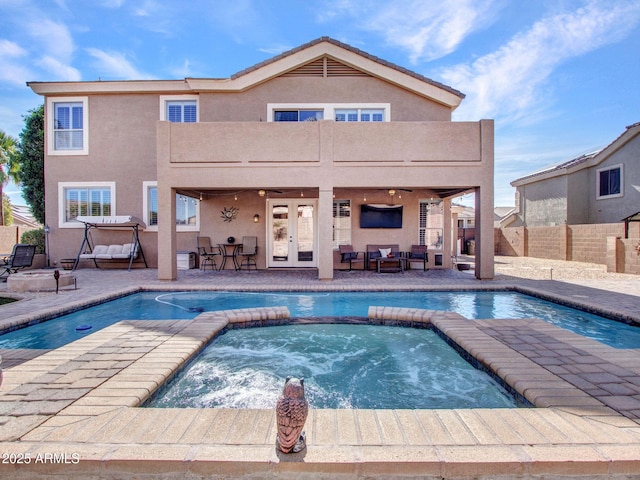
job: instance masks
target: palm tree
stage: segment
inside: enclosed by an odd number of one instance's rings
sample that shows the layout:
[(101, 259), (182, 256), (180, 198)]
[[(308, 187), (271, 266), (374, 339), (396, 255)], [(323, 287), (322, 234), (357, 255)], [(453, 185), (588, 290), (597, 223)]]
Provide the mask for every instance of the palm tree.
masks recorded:
[[(19, 181), (19, 166), (16, 162), (12, 161), (12, 156), (15, 150), (17, 144), (17, 140), (4, 132), (5, 131), (0, 130), (0, 198), (3, 198), (3, 186), (10, 178), (17, 182)], [(3, 209), (0, 207), (0, 225), (5, 225), (4, 213)]]

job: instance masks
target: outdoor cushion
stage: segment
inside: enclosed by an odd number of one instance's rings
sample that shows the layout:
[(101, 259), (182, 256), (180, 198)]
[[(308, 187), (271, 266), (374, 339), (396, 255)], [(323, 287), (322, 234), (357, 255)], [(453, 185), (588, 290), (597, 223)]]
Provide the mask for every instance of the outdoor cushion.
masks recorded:
[[(125, 259), (130, 258), (132, 249), (133, 249), (134, 245), (133, 243), (129, 243), (122, 245), (122, 247), (120, 253), (116, 253), (112, 255), (112, 258), (117, 259)], [(133, 256), (135, 257), (137, 254), (137, 248)]]
[(80, 258), (96, 258), (97, 255), (102, 255), (107, 254), (108, 250), (109, 247), (105, 245), (96, 245), (94, 248), (92, 253), (84, 253), (80, 255)]

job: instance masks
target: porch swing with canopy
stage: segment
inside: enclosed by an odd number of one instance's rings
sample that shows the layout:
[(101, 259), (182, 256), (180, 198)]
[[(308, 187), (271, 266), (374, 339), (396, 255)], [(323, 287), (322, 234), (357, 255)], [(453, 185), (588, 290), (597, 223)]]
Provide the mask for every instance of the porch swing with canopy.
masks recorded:
[[(139, 239), (139, 229), (146, 226), (141, 220), (132, 216), (121, 215), (117, 216), (79, 216), (75, 219), (80, 222), (84, 223), (84, 237), (73, 266), (73, 271), (77, 268), (80, 260), (92, 260), (98, 269), (98, 260), (124, 261), (129, 260), (128, 272), (130, 271), (134, 260), (140, 256), (146, 268), (149, 268)], [(131, 229), (131, 243), (104, 245), (94, 245), (91, 235), (91, 229), (120, 230), (124, 230)]]

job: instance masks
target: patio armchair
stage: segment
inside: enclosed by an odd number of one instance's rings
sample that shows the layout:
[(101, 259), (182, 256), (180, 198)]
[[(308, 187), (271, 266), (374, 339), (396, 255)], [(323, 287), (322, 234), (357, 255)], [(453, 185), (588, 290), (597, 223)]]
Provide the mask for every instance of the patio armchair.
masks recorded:
[[(364, 252), (355, 252), (352, 245), (339, 245), (339, 250), (341, 257), (341, 263), (349, 262), (349, 271), (352, 271), (354, 263), (362, 263), (364, 270), (365, 266)], [(364, 255), (361, 259), (359, 256), (361, 253)]]
[(242, 243), (239, 247), (237, 254), (239, 260), (237, 269), (240, 270), (246, 267), (247, 270), (251, 270), (251, 265), (257, 270), (256, 256), (257, 254), (257, 236), (243, 236)]
[(218, 268), (215, 257), (222, 254), (218, 246), (212, 248), (210, 237), (198, 236), (197, 239), (197, 244), (198, 252), (200, 259), (200, 270), (206, 270), (207, 266), (210, 266), (212, 270), (217, 270)]
[(423, 262), (423, 270), (426, 271), (427, 269), (428, 258), (427, 245), (412, 245), (410, 251), (406, 255), (406, 261), (407, 269), (411, 268), (410, 266), (412, 262)]
[(5, 281), (7, 276), (13, 273), (17, 273), (20, 270), (31, 266), (34, 258), (36, 246), (27, 244), (15, 244), (11, 254), (0, 261), (0, 268), (5, 269), (0, 273), (0, 277)]

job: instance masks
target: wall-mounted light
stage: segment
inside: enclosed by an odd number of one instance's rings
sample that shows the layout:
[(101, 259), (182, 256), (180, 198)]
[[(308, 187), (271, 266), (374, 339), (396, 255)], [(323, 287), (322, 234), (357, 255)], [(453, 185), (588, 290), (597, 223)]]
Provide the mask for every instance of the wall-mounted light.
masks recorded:
[(201, 191), (200, 194), (199, 200), (202, 201), (203, 201), (203, 194)]
[(46, 256), (47, 268), (50, 268), (50, 259), (49, 244), (49, 240), (50, 228), (48, 224), (46, 224), (44, 228), (45, 237), (46, 241)]
[(396, 190), (392, 189), (389, 189), (388, 192), (390, 196), (394, 196), (396, 194)]
[(258, 193), (260, 197), (264, 197), (266, 195), (266, 191), (262, 189), (261, 188), (258, 192)]
[(259, 214), (256, 213), (253, 218), (254, 223), (259, 223), (260, 218)]

